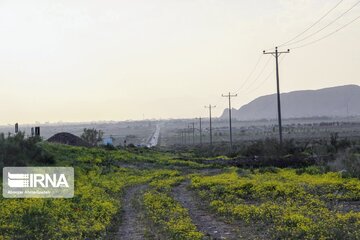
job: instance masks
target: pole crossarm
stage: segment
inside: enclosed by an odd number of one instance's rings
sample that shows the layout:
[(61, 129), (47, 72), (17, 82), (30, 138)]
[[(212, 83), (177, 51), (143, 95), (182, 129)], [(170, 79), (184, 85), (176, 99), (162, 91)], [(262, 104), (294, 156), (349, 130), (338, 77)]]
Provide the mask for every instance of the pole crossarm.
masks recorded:
[(227, 95), (222, 94), (222, 97), (236, 97), (239, 95), (235, 94), (230, 94), (230, 93)]
[(281, 54), (290, 53), (290, 49), (287, 49), (287, 51), (277, 51), (278, 48), (276, 46), (275, 51), (276, 52), (268, 52), (264, 50), (263, 53), (264, 54), (266, 55), (269, 54), (273, 55), (275, 58), (277, 53), (278, 54), (278, 58)]

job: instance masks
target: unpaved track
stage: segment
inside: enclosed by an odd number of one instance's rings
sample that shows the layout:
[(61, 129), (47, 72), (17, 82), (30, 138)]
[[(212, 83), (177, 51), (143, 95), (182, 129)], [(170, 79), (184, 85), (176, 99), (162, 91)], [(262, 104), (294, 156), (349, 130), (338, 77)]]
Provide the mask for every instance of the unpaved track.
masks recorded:
[(195, 194), (186, 188), (190, 184), (189, 181), (185, 181), (173, 189), (173, 195), (176, 200), (184, 207), (188, 209), (191, 218), (193, 222), (197, 227), (199, 231), (203, 232), (207, 237), (209, 239), (227, 239), (231, 240), (246, 239), (250, 239), (254, 240), (261, 239), (269, 239), (268, 234), (264, 231), (260, 231), (256, 230), (256, 228), (239, 223), (233, 224), (227, 223), (222, 221), (213, 214), (205, 209), (205, 207), (201, 205), (198, 198), (193, 195)]
[(123, 212), (122, 213), (122, 221), (117, 233), (115, 239), (128, 240), (140, 240), (144, 239), (145, 227), (141, 220), (139, 209), (135, 205), (134, 203), (141, 192), (145, 190), (147, 186), (145, 185), (136, 185), (138, 186), (131, 187), (126, 190), (123, 200), (122, 205)]
[(193, 196), (191, 192), (186, 189), (190, 182), (186, 181), (173, 189), (173, 194), (175, 199), (180, 202), (182, 206), (188, 209), (191, 218), (194, 224), (197, 226), (198, 230), (202, 232), (211, 239), (237, 239), (241, 238), (236, 227), (229, 224), (223, 222), (217, 219), (210, 214), (204, 210), (198, 207)]

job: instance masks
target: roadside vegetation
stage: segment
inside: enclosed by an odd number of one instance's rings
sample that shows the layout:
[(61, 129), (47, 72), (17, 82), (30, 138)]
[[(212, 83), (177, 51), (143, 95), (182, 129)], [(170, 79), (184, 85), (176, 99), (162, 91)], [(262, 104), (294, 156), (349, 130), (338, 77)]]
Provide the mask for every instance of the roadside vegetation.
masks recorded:
[(285, 140), (281, 147), (276, 139), (266, 139), (248, 142), (236, 143), (230, 152), (228, 143), (215, 143), (212, 147), (208, 145), (186, 146), (173, 146), (172, 151), (178, 153), (181, 159), (189, 159), (195, 162), (202, 163), (209, 163), (211, 159), (213, 164), (220, 163), (219, 166), (229, 165), (246, 168), (272, 167), (272, 166), (284, 168), (284, 167), (297, 168), (312, 166), (316, 166), (322, 169), (322, 171), (340, 171), (345, 175), (352, 177), (360, 177), (360, 140), (350, 140), (346, 138), (340, 138), (338, 133), (334, 132), (329, 134), (328, 138), (317, 140), (310, 140), (296, 141), (292, 139)]

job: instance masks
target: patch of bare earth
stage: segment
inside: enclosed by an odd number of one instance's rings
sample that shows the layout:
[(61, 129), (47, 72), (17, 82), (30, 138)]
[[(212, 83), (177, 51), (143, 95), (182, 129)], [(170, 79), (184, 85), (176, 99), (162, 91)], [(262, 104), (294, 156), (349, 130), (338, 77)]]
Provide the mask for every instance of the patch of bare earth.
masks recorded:
[(190, 217), (195, 225), (197, 226), (198, 230), (204, 233), (208, 239), (227, 239), (231, 240), (236, 239), (269, 239), (266, 233), (258, 231), (256, 227), (252, 227), (245, 224), (238, 223), (228, 223), (222, 220), (217, 216), (216, 216), (206, 209), (206, 206), (196, 197), (194, 193), (187, 189), (190, 181), (186, 181), (177, 186), (173, 189), (173, 193), (174, 199), (178, 201), (181, 205), (189, 210)]
[(332, 210), (342, 213), (347, 213), (351, 211), (358, 212), (360, 212), (360, 201), (338, 201), (340, 202), (333, 201), (335, 202), (328, 203), (328, 207)]
[(122, 212), (122, 219), (121, 224), (115, 236), (110, 239), (135, 240), (140, 240), (145, 238), (145, 234), (146, 228), (141, 219), (141, 214), (139, 209), (136, 205), (136, 201), (139, 197), (142, 192), (146, 189), (147, 185), (139, 185), (128, 188), (126, 191), (123, 198), (122, 207), (123, 211)]

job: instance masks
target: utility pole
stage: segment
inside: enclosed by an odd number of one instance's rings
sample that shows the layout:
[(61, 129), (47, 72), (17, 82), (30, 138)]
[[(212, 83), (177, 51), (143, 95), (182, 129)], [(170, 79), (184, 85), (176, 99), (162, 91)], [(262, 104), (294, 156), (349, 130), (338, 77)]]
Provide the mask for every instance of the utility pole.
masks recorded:
[(184, 145), (184, 134), (182, 129), (180, 133), (181, 135), (181, 145)]
[(193, 129), (193, 145), (195, 145), (195, 124), (193, 121), (192, 125)]
[(282, 134), (282, 127), (281, 108), (280, 92), (279, 73), (279, 61), (278, 59), (281, 54), (289, 53), (290, 52), (289, 48), (287, 51), (280, 52), (278, 51), (278, 47), (275, 47), (275, 52), (266, 52), (264, 49), (263, 54), (270, 54), (274, 56), (276, 60), (276, 70), (277, 88), (277, 96), (278, 114), (279, 133), (280, 146), (282, 146), (283, 139)]
[(187, 135), (186, 130), (187, 129), (183, 130), (184, 136), (184, 145), (188, 144), (186, 143), (187, 139)]
[(187, 129), (188, 139), (189, 137), (188, 142), (190, 145), (191, 139), (190, 131), (191, 133), (190, 129), (190, 125), (188, 125)]
[(202, 145), (202, 119), (200, 116), (199, 121), (199, 126), (200, 140), (200, 145)]
[(192, 144), (195, 145), (195, 124), (196, 123), (192, 122)]
[(195, 124), (193, 121), (192, 123), (188, 125), (188, 129), (189, 129), (191, 125), (192, 131), (192, 144), (195, 145)]
[(233, 145), (232, 132), (232, 122), (231, 107), (231, 97), (237, 97), (237, 94), (231, 95), (230, 91), (228, 95), (226, 95), (222, 94), (222, 97), (228, 97), (229, 105), (229, 120), (230, 136), (230, 146), (231, 150), (233, 149)]
[(204, 107), (209, 109), (210, 127), (210, 145), (212, 146), (213, 141), (212, 136), (212, 108), (214, 108), (217, 106), (212, 106), (210, 103), (209, 106), (206, 106)]

